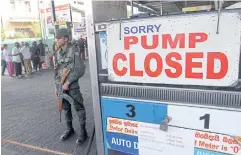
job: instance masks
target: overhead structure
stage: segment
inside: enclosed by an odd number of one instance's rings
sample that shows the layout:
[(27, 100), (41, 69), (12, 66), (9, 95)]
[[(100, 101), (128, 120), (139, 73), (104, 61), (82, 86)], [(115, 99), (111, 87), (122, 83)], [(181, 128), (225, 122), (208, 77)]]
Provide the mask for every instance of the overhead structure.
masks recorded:
[[(161, 15), (176, 14), (182, 13), (182, 9), (187, 7), (206, 6), (211, 5), (211, 8), (214, 10), (218, 10), (216, 9), (215, 8), (215, 1), (133, 1), (134, 5), (133, 6), (138, 8), (140, 12), (149, 12), (153, 14)], [(225, 8), (233, 4), (237, 3), (237, 1), (224, 1), (223, 4), (223, 8)], [(128, 4), (130, 5), (130, 1)]]

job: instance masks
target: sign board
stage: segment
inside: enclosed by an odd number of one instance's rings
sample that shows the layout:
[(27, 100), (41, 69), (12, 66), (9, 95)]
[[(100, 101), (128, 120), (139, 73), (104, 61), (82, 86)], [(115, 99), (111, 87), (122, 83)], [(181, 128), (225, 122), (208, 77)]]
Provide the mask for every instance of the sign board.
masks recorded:
[[(56, 20), (57, 23), (70, 22), (71, 22), (70, 11), (69, 4), (63, 4), (65, 5), (61, 5), (55, 6)], [(46, 16), (45, 18), (47, 19), (47, 23), (53, 23), (52, 21), (51, 8), (46, 8), (45, 10)], [(41, 9), (42, 16), (43, 18), (44, 10), (44, 9)]]
[(189, 85), (214, 86), (230, 86), (235, 85), (238, 80), (240, 51), (241, 21), (237, 13), (232, 13), (224, 12), (220, 15), (219, 32), (217, 35), (218, 13), (176, 16), (124, 21), (120, 24), (119, 22), (115, 22), (108, 25), (107, 32), (108, 62), (108, 77), (110, 81), (140, 83), (166, 84)]
[(203, 6), (198, 6), (190, 7), (182, 8), (182, 12), (190, 12), (197, 11), (210, 10), (212, 9), (212, 5), (207, 5)]
[[(102, 97), (101, 101), (103, 125), (105, 149), (106, 155), (117, 155), (121, 154), (126, 155), (176, 155), (177, 153), (181, 155), (225, 155), (230, 154), (237, 155), (241, 155), (241, 126), (236, 122), (241, 122), (241, 111), (230, 111), (218, 109), (212, 109), (200, 107), (191, 107), (148, 101), (139, 100), (121, 99), (106, 97)], [(160, 125), (166, 116), (172, 117), (167, 132), (160, 130)], [(229, 117), (228, 121), (224, 121)]]
[(86, 30), (85, 24), (83, 23), (73, 23), (73, 26), (74, 32), (85, 32)]
[(95, 31), (98, 32), (102, 31), (106, 31), (107, 25), (107, 23), (96, 23), (95, 26)]
[(85, 18), (81, 16), (83, 15), (79, 12), (73, 11), (72, 12), (72, 22), (83, 24), (85, 24)]
[(66, 21), (57, 21), (53, 24), (56, 25), (66, 25)]

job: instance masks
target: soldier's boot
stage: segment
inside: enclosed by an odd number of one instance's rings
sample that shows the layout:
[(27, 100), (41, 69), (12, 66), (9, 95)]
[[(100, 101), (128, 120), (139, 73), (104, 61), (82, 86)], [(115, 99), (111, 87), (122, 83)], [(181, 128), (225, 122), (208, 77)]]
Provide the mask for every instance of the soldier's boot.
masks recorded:
[(88, 137), (87, 132), (85, 127), (85, 123), (83, 124), (81, 124), (80, 127), (80, 134), (76, 142), (76, 144), (80, 145), (84, 143), (87, 139)]
[(63, 141), (66, 140), (75, 133), (72, 125), (72, 121), (67, 121), (67, 129), (61, 137), (60, 139)]

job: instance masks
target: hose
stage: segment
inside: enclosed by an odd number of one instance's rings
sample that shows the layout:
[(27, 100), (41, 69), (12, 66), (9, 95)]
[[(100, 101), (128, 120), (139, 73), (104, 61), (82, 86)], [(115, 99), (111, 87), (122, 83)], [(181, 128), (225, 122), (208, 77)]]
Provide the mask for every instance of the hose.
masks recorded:
[[(92, 133), (88, 142), (87, 147), (85, 154), (85, 155), (89, 155), (90, 149), (92, 145), (95, 133), (95, 125), (93, 125)], [(96, 154), (97, 154), (97, 153), (96, 152)]]

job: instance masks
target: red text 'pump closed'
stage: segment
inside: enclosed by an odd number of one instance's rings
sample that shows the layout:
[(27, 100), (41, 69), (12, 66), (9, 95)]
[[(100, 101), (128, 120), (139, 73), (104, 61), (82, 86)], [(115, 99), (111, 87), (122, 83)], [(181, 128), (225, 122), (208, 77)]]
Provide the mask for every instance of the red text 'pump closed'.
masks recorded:
[[(215, 49), (211, 49), (208, 51), (197, 51), (195, 48), (200, 44), (202, 44), (208, 40), (208, 35), (203, 32), (187, 33), (186, 35), (185, 33), (176, 34), (175, 36), (168, 34), (152, 35), (151, 37), (147, 37), (147, 35), (137, 36), (124, 36), (124, 52), (121, 51), (113, 56), (112, 64), (114, 73), (119, 76), (125, 76), (128, 72), (131, 77), (141, 77), (145, 74), (151, 77), (158, 77), (164, 74), (170, 78), (179, 78), (183, 73), (185, 78), (196, 79), (221, 79), (225, 77), (227, 73), (229, 65), (228, 59), (224, 51), (216, 51)], [(135, 46), (139, 46), (147, 52), (143, 60), (137, 60), (138, 51), (133, 51)], [(136, 65), (136, 61), (142, 61), (145, 66), (141, 69), (137, 69)], [(184, 54), (179, 52), (180, 49), (190, 49)], [(219, 66), (219, 70), (215, 70), (215, 65), (218, 61)], [(162, 49), (172, 49), (168, 52), (162, 53)], [(197, 71), (193, 71), (196, 69), (200, 69), (204, 68), (207, 70)], [(156, 65), (151, 67), (151, 62), (154, 61)], [(124, 65), (118, 65), (122, 63)], [(204, 72), (206, 73), (204, 77)]]

